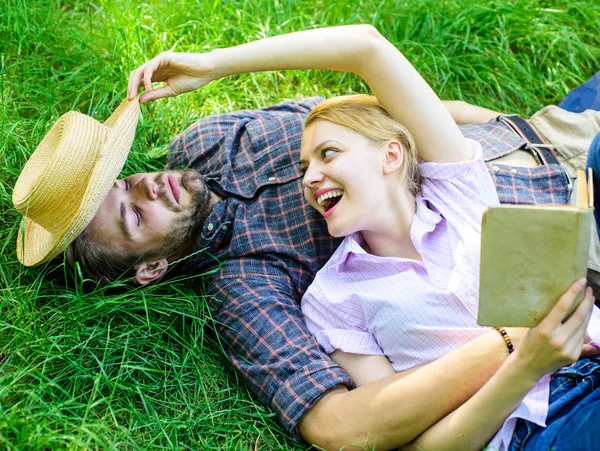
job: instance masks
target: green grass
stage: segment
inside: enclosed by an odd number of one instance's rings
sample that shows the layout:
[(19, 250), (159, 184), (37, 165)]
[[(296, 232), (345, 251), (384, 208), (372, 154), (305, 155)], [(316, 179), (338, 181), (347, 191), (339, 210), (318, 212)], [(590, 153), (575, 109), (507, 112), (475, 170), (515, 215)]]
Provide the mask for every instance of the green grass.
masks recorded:
[[(224, 359), (218, 339), (213, 336), (211, 316), (202, 296), (203, 277), (123, 292), (100, 290), (84, 294), (80, 282), (64, 284), (59, 276), (67, 270), (62, 266), (22, 267), (16, 260), (15, 243), (19, 219), (11, 203), (12, 188), (22, 167), (54, 120), (71, 108), (104, 120), (124, 97), (129, 71), (163, 50), (204, 51), (276, 34), (320, 26), (371, 22), (404, 52), (443, 98), (467, 100), (491, 108), (528, 115), (547, 104), (554, 103), (600, 68), (600, 4), (593, 0), (568, 2), (523, 0), (517, 9), (510, 0), (388, 1), (352, 1), (348, 2), (253, 0), (109, 1), (5, 0), (0, 3), (0, 369), (0, 449), (15, 450), (66, 449), (304, 449), (284, 434), (269, 409), (257, 403)], [(242, 108), (254, 108), (303, 96), (365, 92), (364, 83), (352, 75), (311, 71), (244, 75), (215, 82), (199, 92), (145, 106), (126, 173), (159, 169), (165, 164), (164, 157), (156, 157), (172, 137), (198, 118)]]

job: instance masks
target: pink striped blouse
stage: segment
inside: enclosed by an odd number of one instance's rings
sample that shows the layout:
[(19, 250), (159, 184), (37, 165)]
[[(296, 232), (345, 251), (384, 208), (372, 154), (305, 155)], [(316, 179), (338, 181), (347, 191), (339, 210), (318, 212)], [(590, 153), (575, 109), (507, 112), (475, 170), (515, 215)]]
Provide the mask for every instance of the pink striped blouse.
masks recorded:
[[(362, 236), (358, 233), (348, 236), (317, 275), (302, 299), (302, 307), (308, 327), (328, 354), (337, 349), (355, 354), (386, 355), (397, 372), (435, 360), (489, 330), (476, 324), (479, 282), (479, 259), (482, 214), (488, 206), (499, 204), (495, 187), (482, 159), (481, 146), (473, 141), (467, 141), (475, 153), (472, 160), (456, 163), (421, 163), (418, 168), (422, 178), (422, 192), (416, 199), (417, 211), (410, 228), (411, 240), (424, 261), (370, 255), (364, 251)], [(490, 444), (491, 449), (507, 449), (518, 417), (544, 426), (548, 408), (549, 376), (545, 376), (530, 392), (521, 404), (510, 416)], [(595, 340), (600, 338), (600, 312), (595, 309), (589, 330)]]

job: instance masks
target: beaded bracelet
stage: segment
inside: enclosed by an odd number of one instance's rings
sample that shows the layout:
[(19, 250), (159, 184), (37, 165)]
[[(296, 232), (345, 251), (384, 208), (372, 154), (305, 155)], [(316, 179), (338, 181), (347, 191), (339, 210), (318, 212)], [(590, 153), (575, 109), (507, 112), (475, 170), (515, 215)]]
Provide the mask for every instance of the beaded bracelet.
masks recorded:
[(510, 338), (508, 334), (504, 328), (498, 327), (493, 327), (493, 329), (497, 331), (502, 337), (508, 349), (510, 355), (514, 350), (514, 347)]

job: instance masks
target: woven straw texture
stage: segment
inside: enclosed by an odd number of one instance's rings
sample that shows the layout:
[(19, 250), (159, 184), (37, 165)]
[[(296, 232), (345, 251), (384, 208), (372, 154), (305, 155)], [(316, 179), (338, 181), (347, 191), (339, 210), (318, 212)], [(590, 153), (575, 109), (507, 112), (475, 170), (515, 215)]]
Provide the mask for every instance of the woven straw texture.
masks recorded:
[(69, 112), (62, 116), (44, 138), (30, 158), (17, 181), (13, 194), (13, 203), (23, 216), (17, 240), (17, 255), (20, 262), (27, 266), (34, 266), (48, 261), (60, 254), (89, 224), (97, 212), (123, 167), (132, 144), (139, 115), (139, 103), (136, 99), (131, 101), (125, 100), (104, 124), (79, 112)]

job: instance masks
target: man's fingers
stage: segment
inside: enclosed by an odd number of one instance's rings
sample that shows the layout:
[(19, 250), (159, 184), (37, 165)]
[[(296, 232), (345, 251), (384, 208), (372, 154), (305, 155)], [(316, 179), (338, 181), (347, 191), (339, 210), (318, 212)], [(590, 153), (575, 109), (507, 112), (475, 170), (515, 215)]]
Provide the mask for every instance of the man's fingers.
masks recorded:
[(552, 328), (562, 322), (576, 301), (577, 296), (586, 285), (586, 278), (581, 278), (573, 283), (565, 293), (561, 296), (556, 304), (541, 322), (539, 326), (546, 325)]

